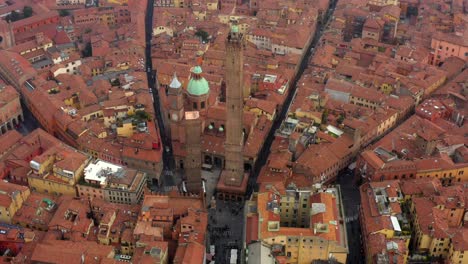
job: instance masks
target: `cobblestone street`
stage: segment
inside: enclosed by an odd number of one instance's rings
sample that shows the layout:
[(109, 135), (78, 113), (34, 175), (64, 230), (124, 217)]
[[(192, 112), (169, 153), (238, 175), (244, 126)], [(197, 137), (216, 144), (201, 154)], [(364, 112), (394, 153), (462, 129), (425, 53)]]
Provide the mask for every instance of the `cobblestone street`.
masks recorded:
[[(230, 249), (236, 248), (237, 249), (241, 249), (243, 228), (243, 203), (235, 202), (228, 202), (217, 200), (216, 203), (216, 208), (209, 209), (209, 225), (208, 227), (210, 235), (210, 245), (215, 245), (215, 250), (216, 254), (214, 259), (216, 263), (229, 263)], [(239, 258), (237, 263), (241, 263)]]

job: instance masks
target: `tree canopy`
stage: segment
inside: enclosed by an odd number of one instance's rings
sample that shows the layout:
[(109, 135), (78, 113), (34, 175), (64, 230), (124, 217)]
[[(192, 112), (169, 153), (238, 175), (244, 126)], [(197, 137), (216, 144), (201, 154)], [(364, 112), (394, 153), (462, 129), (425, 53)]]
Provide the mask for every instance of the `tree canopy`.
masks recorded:
[(195, 36), (197, 36), (201, 38), (203, 42), (207, 42), (209, 37), (209, 34), (205, 31), (201, 29), (198, 29), (196, 33), (195, 32)]

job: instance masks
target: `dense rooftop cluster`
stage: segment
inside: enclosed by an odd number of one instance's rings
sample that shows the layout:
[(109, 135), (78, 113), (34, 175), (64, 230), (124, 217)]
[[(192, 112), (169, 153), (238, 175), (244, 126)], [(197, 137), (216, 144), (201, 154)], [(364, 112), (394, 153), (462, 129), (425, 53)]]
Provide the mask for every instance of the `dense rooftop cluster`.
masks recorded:
[(149, 92), (144, 63), (144, 7), (141, 2), (131, 2), (123, 6), (115, 5), (87, 8), (73, 10), (69, 16), (60, 16), (55, 7), (47, 7), (42, 4), (33, 5), (34, 16), (8, 24), (4, 33), (15, 42), (10, 43), (2, 42), (5, 49), (1, 51), (1, 70), (3, 79), (20, 92), (28, 108), (47, 132), (54, 135), (66, 143), (98, 158), (144, 171), (148, 174), (150, 180), (157, 181), (162, 167), (159, 133), (153, 124), (154, 113), (152, 96)]
[[(385, 188), (386, 184), (380, 185), (379, 181), (399, 179), (419, 179), (423, 182), (438, 178), (443, 186), (457, 185), (464, 191), (467, 171), (466, 148), (466, 126), (464, 122), (466, 115), (466, 62), (468, 57), (466, 40), (466, 4), (461, 1), (449, 1), (452, 5), (438, 1), (338, 1), (337, 6), (310, 58), (308, 66), (298, 82), (292, 103), (285, 118), (275, 136), (266, 165), (261, 169), (257, 182), (260, 186), (271, 185), (291, 186), (308, 189), (314, 184), (329, 184), (334, 182), (339, 174), (348, 169), (355, 170), (356, 182), (371, 182), (372, 188)], [(385, 207), (391, 209), (386, 215), (396, 217), (405, 228), (405, 235), (385, 232), (393, 230), (390, 217), (384, 221), (390, 226), (368, 231), (363, 236), (374, 235), (363, 239), (367, 263), (405, 263), (410, 259), (414, 260), (418, 257), (440, 257), (454, 263), (464, 263), (456, 251), (451, 257), (448, 253), (450, 244), (446, 244), (445, 252), (441, 255), (432, 252), (427, 246), (416, 248), (406, 245), (417, 230), (411, 222), (410, 216), (400, 217), (401, 210), (392, 204), (395, 195), (380, 196)], [(365, 204), (375, 198), (366, 196), (366, 191), (361, 193), (363, 203), (361, 214), (366, 214)], [(363, 230), (375, 221), (370, 218), (361, 217)], [(247, 217), (247, 226), (255, 219), (254, 215)], [(463, 221), (453, 225), (463, 231)], [(270, 245), (283, 244), (273, 241), (268, 241)], [(278, 211), (283, 214), (283, 207)]]
[[(467, 117), (468, 1), (458, 0), (314, 0), (199, 0), (9, 0), (0, 2), (0, 179), (0, 256), (5, 263), (137, 263), (207, 263), (231, 249), (231, 263), (245, 260), (249, 263), (346, 263), (357, 237), (350, 237), (348, 212), (336, 177), (354, 177), (360, 193), (359, 219), (365, 263), (392, 263), (425, 262), (468, 263), (468, 235), (468, 189)], [(214, 217), (220, 199), (243, 204), (243, 222), (242, 241), (230, 241), (238, 247), (211, 249)], [(29, 112), (42, 127), (30, 131), (20, 126)], [(164, 178), (172, 178), (176, 186), (165, 186)], [(154, 3), (154, 12), (147, 14), (147, 4)], [(215, 179), (202, 178), (202, 168)], [(151, 192), (149, 187), (167, 192)]]

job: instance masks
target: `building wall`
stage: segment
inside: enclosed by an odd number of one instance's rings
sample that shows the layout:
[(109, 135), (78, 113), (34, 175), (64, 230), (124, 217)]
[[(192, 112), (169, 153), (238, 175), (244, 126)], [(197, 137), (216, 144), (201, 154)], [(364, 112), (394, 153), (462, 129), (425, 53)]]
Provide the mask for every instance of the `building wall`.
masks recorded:
[(281, 197), (280, 204), (280, 212), (281, 226), (296, 227), (307, 228), (310, 224), (310, 192), (301, 192), (298, 197), (294, 196), (285, 196)]
[(0, 206), (0, 221), (4, 223), (11, 223), (11, 218), (13, 217), (17, 210), (15, 205), (13, 204), (15, 203), (12, 203), (8, 206)]
[(102, 24), (105, 24), (109, 26), (113, 26), (115, 23), (115, 17), (113, 12), (107, 12), (109, 13), (105, 13), (99, 14), (99, 19)]
[(382, 121), (379, 125), (377, 129), (377, 136), (381, 136), (391, 128), (396, 125), (397, 118), (398, 116), (398, 112), (394, 112), (394, 114), (393, 114), (386, 119)]
[(255, 44), (258, 49), (271, 50), (272, 50), (272, 46), (271, 39), (267, 37), (263, 36), (255, 35), (248, 35), (246, 39), (254, 44)]
[(340, 263), (346, 263), (347, 254), (346, 249), (342, 248), (333, 241), (328, 241), (319, 237), (307, 236), (278, 236), (272, 237), (263, 240), (266, 244), (273, 245), (273, 244), (285, 246), (285, 253), (288, 258), (288, 263), (293, 264), (310, 264), (314, 260), (328, 260), (331, 253)]
[(362, 34), (362, 38), (367, 38), (372, 39), (378, 41), (380, 41), (380, 38), (381, 36), (379, 31), (376, 31), (372, 29), (366, 29), (366, 27), (364, 27)]
[[(26, 24), (19, 26), (14, 26), (13, 30), (15, 34), (26, 32), (39, 27), (43, 25), (56, 24), (59, 22), (60, 18), (57, 12), (53, 11), (48, 11), (51, 12), (55, 12), (49, 16), (44, 18), (37, 21), (32, 22), (28, 24)], [(29, 19), (31, 18), (26, 18)]]
[(123, 123), (121, 127), (117, 127), (117, 132), (118, 136), (127, 137), (131, 137), (133, 134), (133, 127), (132, 123), (125, 123), (124, 125)]
[(77, 187), (78, 196), (81, 197), (86, 197), (93, 198), (91, 197), (102, 199), (104, 199), (104, 190), (100, 188), (95, 187), (86, 185), (81, 185), (80, 183)]
[(429, 254), (435, 257), (441, 257), (445, 259), (448, 256), (449, 252), (450, 240), (447, 236), (447, 238), (440, 238), (442, 239), (433, 238), (431, 241), (429, 250)]
[(395, 5), (395, 6), (399, 5), (399, 0), (369, 0), (368, 3), (370, 5), (382, 6), (391, 5)]
[(136, 204), (140, 202), (142, 200), (143, 196), (143, 187), (144, 187), (146, 183), (146, 179), (144, 176), (139, 183), (137, 185), (136, 189), (133, 191), (124, 190), (116, 189), (105, 189), (104, 192), (104, 200), (114, 203), (129, 204)]
[(102, 199), (108, 202), (114, 203), (127, 204), (137, 204), (142, 200), (144, 192), (144, 187), (147, 181), (146, 175), (140, 178), (135, 178), (140, 181), (134, 183), (136, 188), (133, 190), (113, 188), (101, 188), (97, 186), (85, 185), (77, 185), (77, 189), (79, 197), (93, 197)]
[(25, 200), (29, 197), (30, 193), (30, 189), (29, 188), (25, 190), (25, 191), (17, 193), (15, 196), (11, 197), (11, 203), (10, 203), (6, 206), (0, 206), (0, 222), (5, 223), (11, 223), (11, 220), (15, 214), (22, 206)]
[[(446, 76), (444, 75), (440, 75), (440, 78), (435, 81), (427, 87), (425, 87), (424, 94), (424, 95), (428, 95), (432, 93), (443, 84), (444, 84), (446, 80)], [(468, 55), (466, 58), (465, 56), (465, 61), (468, 60)], [(468, 49), (467, 47), (467, 51), (468, 53)]]
[[(19, 124), (19, 122), (23, 120), (23, 113), (20, 102), (19, 97), (19, 94), (12, 100), (8, 102), (3, 101), (4, 105), (0, 109), (0, 136), (8, 130), (14, 129), (14, 126)], [(13, 87), (9, 86), (0, 89), (0, 98), (3, 89), (8, 89), (8, 92), (15, 92)]]
[(86, 2), (86, 0), (56, 0), (56, 2), (57, 6), (64, 5), (68, 6), (69, 5), (84, 5)]
[(157, 26), (153, 28), (153, 36), (157, 36), (157, 35), (165, 33), (166, 34), (172, 37), (173, 35), (173, 29), (168, 27), (162, 26)]
[(134, 159), (126, 157), (122, 158), (123, 163), (120, 163), (132, 168), (137, 169), (147, 174), (147, 178), (148, 180), (157, 179), (158, 181), (162, 171), (163, 162), (162, 161), (158, 162), (139, 160)]
[(417, 171), (416, 174), (416, 178), (436, 178), (440, 179), (442, 183), (463, 182), (464, 182), (468, 181), (468, 167), (464, 166), (459, 168), (440, 169), (436, 169), (428, 171)]
[(351, 95), (350, 98), (350, 103), (353, 104), (366, 107), (368, 108), (375, 109), (379, 106), (379, 103), (377, 102), (370, 101), (366, 99)]
[(450, 245), (450, 247), (448, 255), (448, 260), (450, 261), (449, 263), (457, 264), (461, 264), (468, 263), (468, 252), (466, 251), (461, 251), (454, 249), (453, 245)]
[(76, 195), (76, 191), (75, 187), (73, 183), (60, 183), (53, 181), (45, 179), (47, 178), (28, 177), (28, 183), (31, 189), (40, 193), (46, 193), (56, 195), (67, 195), (75, 197)]
[(462, 46), (455, 43), (452, 43), (448, 41), (435, 39), (433, 38), (431, 42), (431, 47), (433, 51), (433, 56), (432, 65), (437, 65), (441, 62), (442, 62), (447, 58), (453, 56), (458, 57), (464, 60), (468, 60), (468, 46)]
[(64, 67), (59, 68), (53, 72), (54, 77), (55, 77), (61, 74), (77, 74), (77, 70), (80, 65), (82, 64), (81, 60), (77, 60), (75, 61), (66, 63), (64, 66)]

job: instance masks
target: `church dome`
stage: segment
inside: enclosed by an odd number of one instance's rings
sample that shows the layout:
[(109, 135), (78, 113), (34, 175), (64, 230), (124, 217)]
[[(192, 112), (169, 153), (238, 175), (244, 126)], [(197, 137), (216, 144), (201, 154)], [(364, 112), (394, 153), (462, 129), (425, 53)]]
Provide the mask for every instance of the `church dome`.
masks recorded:
[(196, 66), (192, 68), (191, 72), (194, 74), (201, 74), (202, 72), (202, 68), (200, 66)]
[(200, 66), (195, 66), (197, 67), (192, 68), (191, 72), (192, 74), (189, 82), (187, 88), (187, 92), (191, 95), (199, 96), (202, 95), (209, 93), (209, 85), (205, 78), (201, 77), (202, 70)]

